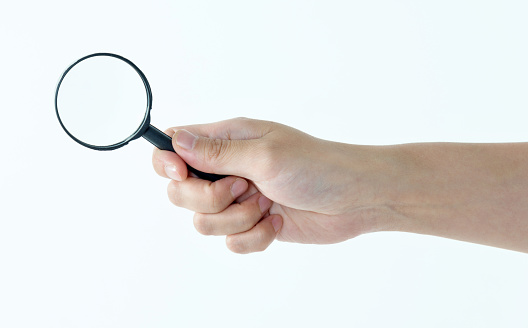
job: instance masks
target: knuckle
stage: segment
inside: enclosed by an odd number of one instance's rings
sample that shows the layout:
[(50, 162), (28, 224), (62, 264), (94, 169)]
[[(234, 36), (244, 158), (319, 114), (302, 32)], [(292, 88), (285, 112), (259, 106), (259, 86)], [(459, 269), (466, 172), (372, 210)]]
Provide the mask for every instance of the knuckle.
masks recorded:
[(225, 206), (225, 203), (223, 195), (218, 192), (217, 187), (216, 189), (217, 184), (213, 183), (206, 189), (206, 197), (208, 200), (205, 206), (208, 213), (217, 213), (223, 211)]
[(229, 145), (229, 144), (228, 140), (220, 139), (211, 139), (208, 144), (207, 147), (205, 154), (206, 158), (206, 161), (221, 161), (227, 152)]
[(224, 210), (223, 200), (221, 196), (215, 193), (215, 194), (212, 195), (211, 200), (210, 208), (211, 212), (216, 213), (220, 212), (220, 211)]
[(242, 231), (247, 231), (251, 229), (254, 225), (255, 223), (252, 217), (248, 215), (244, 215), (239, 221), (238, 219), (239, 229)]
[(269, 243), (265, 241), (269, 238), (268, 237), (264, 231), (258, 231), (257, 236), (254, 238), (257, 240), (257, 244), (255, 246), (255, 252), (261, 252), (265, 250), (266, 250), (269, 245)]
[(235, 253), (241, 254), (245, 254), (248, 253), (247, 249), (247, 245), (239, 238), (236, 238), (239, 236), (235, 236), (231, 235), (226, 237), (226, 245), (228, 249)]
[(251, 204), (251, 206), (246, 206), (242, 208), (241, 213), (240, 212), (241, 217), (238, 221), (239, 226), (240, 224), (240, 228), (244, 231), (250, 230), (258, 221), (261, 218), (262, 214), (259, 207), (257, 202), (257, 204)]
[(214, 232), (213, 226), (208, 218), (202, 214), (198, 213), (196, 213), (193, 219), (193, 223), (195, 228), (200, 234), (205, 235), (212, 235)]
[(276, 163), (276, 161), (280, 159), (280, 147), (273, 140), (269, 140), (265, 139), (260, 142), (258, 150), (260, 160), (268, 166), (271, 164)]
[(170, 201), (175, 205), (181, 207), (183, 207), (184, 202), (183, 201), (182, 194), (177, 182), (173, 180), (171, 180), (168, 185), (167, 189), (167, 193)]
[(235, 118), (234, 119), (233, 117), (232, 122), (236, 123), (241, 126), (246, 126), (251, 125), (256, 122), (258, 122), (258, 120), (252, 119), (244, 116), (240, 116)]

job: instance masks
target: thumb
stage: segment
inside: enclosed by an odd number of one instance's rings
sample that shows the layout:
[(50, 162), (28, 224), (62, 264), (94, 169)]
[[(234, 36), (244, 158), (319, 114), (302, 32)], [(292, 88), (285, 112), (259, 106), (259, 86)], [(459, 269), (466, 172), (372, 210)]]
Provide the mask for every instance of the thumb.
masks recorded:
[(252, 165), (254, 144), (255, 140), (234, 140), (210, 138), (195, 135), (185, 129), (181, 129), (176, 131), (173, 137), (173, 146), (177, 154), (187, 163), (191, 166), (201, 171), (209, 173), (247, 177)]

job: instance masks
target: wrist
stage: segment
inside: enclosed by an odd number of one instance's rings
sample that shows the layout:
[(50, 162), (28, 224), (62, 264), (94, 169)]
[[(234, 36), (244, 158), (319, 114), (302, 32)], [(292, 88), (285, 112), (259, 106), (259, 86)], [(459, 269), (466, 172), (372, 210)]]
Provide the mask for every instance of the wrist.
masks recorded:
[(345, 183), (353, 187), (347, 196), (348, 212), (357, 219), (357, 214), (359, 210), (363, 219), (361, 233), (381, 231), (401, 231), (426, 233), (434, 223), (423, 219), (425, 217), (432, 219), (431, 214), (438, 216), (449, 215), (443, 212), (451, 208), (452, 200), (460, 199), (455, 190), (448, 190), (446, 177), (453, 173), (447, 168), (435, 165), (436, 161), (430, 155), (430, 146), (426, 144), (405, 144), (389, 146), (369, 146), (347, 145), (348, 167), (348, 178)]
[(347, 185), (347, 193), (343, 200), (346, 204), (346, 211), (348, 220), (359, 222), (360, 229), (352, 229), (351, 237), (364, 233), (380, 231), (400, 231), (409, 225), (409, 218), (397, 211), (397, 204), (402, 200), (402, 193), (410, 194), (412, 189), (411, 182), (407, 177), (409, 173), (409, 168), (400, 151), (393, 146), (375, 146), (347, 145), (339, 144), (346, 161), (346, 173), (340, 184)]
[(488, 161), (495, 155), (486, 156), (485, 146), (476, 144), (438, 143), (423, 143), (421, 144), (409, 144), (390, 146), (390, 150), (394, 155), (400, 172), (392, 186), (393, 191), (388, 199), (387, 204), (399, 220), (394, 230), (428, 234), (441, 235), (448, 229), (454, 230), (461, 221), (455, 220), (461, 217), (468, 218), (475, 215), (475, 210), (485, 202), (493, 202), (493, 193), (481, 191), (493, 189), (501, 178), (494, 173)]
[(442, 235), (442, 230), (453, 228), (452, 223), (448, 218), (454, 218), (458, 216), (469, 216), (475, 199), (474, 189), (488, 188), (493, 184), (494, 176), (479, 171), (474, 162), (480, 160), (469, 155), (474, 152), (473, 145), (449, 143), (415, 143), (389, 146), (385, 147), (387, 154), (394, 166), (392, 177), (386, 186), (385, 206), (390, 210), (392, 223), (388, 230), (427, 234)]

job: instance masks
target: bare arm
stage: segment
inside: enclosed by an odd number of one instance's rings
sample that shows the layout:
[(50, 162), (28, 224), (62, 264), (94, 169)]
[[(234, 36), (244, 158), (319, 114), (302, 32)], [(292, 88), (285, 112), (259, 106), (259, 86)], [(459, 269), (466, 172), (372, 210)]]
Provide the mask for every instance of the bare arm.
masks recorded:
[[(445, 143), (411, 144), (379, 147), (351, 145), (318, 139), (294, 129), (277, 123), (245, 119), (236, 119), (217, 123), (169, 129), (177, 154), (155, 149), (153, 159), (154, 168), (160, 176), (171, 178), (168, 189), (169, 199), (176, 205), (195, 211), (194, 224), (198, 231), (206, 235), (225, 235), (228, 247), (235, 252), (242, 253), (262, 251), (275, 239), (300, 243), (334, 243), (343, 241), (364, 233), (379, 231), (402, 231), (433, 235), (521, 251), (528, 252), (528, 144), (467, 144)], [(185, 162), (200, 170), (229, 176), (213, 183), (188, 176)]]
[(402, 223), (400, 230), (444, 237), (510, 249), (528, 253), (528, 143), (487, 144), (427, 143), (392, 146), (390, 151), (398, 157), (405, 173), (400, 177), (400, 192), (391, 196), (394, 201), (391, 206), (395, 212), (406, 218)]

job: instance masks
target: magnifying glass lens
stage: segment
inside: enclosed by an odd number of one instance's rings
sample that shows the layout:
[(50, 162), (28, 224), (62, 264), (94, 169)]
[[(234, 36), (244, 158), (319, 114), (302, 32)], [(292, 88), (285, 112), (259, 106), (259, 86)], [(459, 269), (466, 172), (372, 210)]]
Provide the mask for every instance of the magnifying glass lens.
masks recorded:
[(125, 61), (109, 56), (94, 56), (83, 60), (72, 66), (64, 76), (57, 94), (57, 112), (63, 126), (71, 136), (86, 144), (98, 147), (106, 147), (121, 143), (133, 136), (144, 122), (149, 112), (147, 91), (142, 79), (136, 70)]

